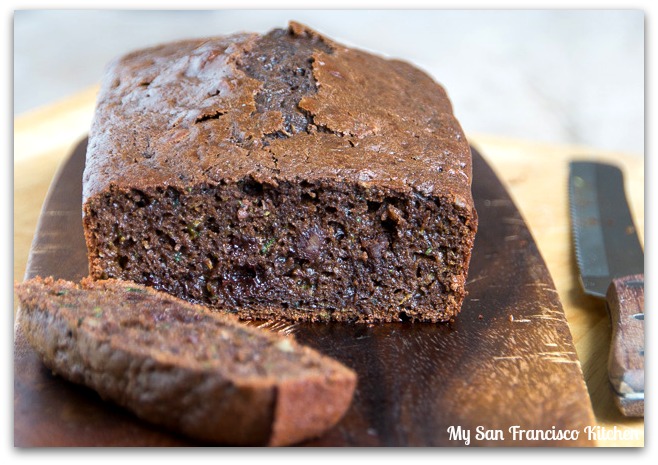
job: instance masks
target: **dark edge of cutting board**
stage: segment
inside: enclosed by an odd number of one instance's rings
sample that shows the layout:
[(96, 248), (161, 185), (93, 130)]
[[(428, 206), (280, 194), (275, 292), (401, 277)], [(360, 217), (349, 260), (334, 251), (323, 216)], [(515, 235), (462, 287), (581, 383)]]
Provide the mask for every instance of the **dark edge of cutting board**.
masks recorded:
[[(448, 428), (452, 426), (472, 431), (470, 445), (495, 446), (593, 446), (583, 431), (586, 426), (595, 424), (592, 408), (565, 316), (550, 274), (518, 210), (498, 178), (477, 151), (473, 150), (473, 192), (480, 222), (467, 283), (468, 294), (461, 313), (454, 324), (274, 324), (271, 329), (293, 332), (299, 341), (308, 344), (354, 368), (360, 377), (352, 406), (341, 422), (324, 436), (304, 444), (311, 446), (460, 446), (465, 442), (449, 439)], [(62, 380), (45, 369), (17, 324), (15, 331), (14, 374), (14, 445), (20, 447), (45, 446), (178, 446), (199, 444), (145, 423), (126, 411), (100, 399), (94, 391)], [(82, 141), (60, 169), (53, 182), (40, 217), (27, 266), (26, 278), (51, 275), (76, 281), (87, 275), (86, 250), (81, 227), (81, 183), (87, 140)], [(515, 441), (507, 429), (514, 424), (524, 429), (556, 430), (580, 430), (578, 441)], [(504, 440), (476, 440), (477, 427), (489, 430), (503, 430)]]

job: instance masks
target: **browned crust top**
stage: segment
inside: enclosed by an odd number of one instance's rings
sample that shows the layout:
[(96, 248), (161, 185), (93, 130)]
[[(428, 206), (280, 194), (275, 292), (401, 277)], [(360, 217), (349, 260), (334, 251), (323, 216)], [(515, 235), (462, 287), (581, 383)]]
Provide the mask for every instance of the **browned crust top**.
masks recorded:
[[(311, 39), (321, 43), (312, 53), (312, 74), (318, 91), (303, 96), (297, 105), (313, 121), (304, 132), (288, 133), (281, 112), (274, 110), (258, 111), (255, 98), (263, 87), (263, 82), (249, 77), (242, 69), (240, 61), (255, 45), (262, 36), (242, 33), (229, 36), (173, 42), (126, 55), (111, 63), (103, 82), (91, 131), (84, 180), (84, 199), (112, 188), (185, 187), (204, 183), (215, 184), (249, 177), (275, 185), (281, 181), (337, 179), (341, 181), (380, 186), (427, 196), (445, 196), (461, 205), (472, 206), (470, 149), (443, 88), (422, 71), (402, 61), (387, 59), (338, 44), (302, 25), (291, 22), (287, 32), (294, 40)], [(274, 133), (284, 137), (267, 138)]]

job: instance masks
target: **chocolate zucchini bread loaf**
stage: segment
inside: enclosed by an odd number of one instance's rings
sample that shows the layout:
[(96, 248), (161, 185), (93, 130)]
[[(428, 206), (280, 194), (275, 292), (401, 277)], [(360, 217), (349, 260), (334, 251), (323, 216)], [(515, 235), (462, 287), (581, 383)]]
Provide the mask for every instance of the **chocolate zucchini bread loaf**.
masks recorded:
[(337, 423), (349, 407), (356, 383), (356, 373), (337, 362), (295, 342), (292, 338), (242, 324), (234, 316), (222, 314), (140, 285), (117, 280), (95, 281), (84, 279), (80, 285), (60, 280), (35, 278), (15, 286), (21, 305), (19, 319), (28, 340), (51, 370), (73, 382), (85, 384), (98, 392), (101, 396), (127, 408), (143, 419), (200, 440), (238, 445), (288, 445), (316, 436)]
[(128, 54), (110, 65), (101, 90), (89, 140), (84, 180), (84, 225), (92, 277), (99, 279), (115, 277), (143, 283), (191, 301), (236, 312), (242, 318), (287, 318), (293, 320), (388, 321), (411, 320), (436, 322), (452, 319), (460, 310), (477, 223), (471, 192), (471, 156), (469, 147), (444, 90), (426, 74), (405, 62), (387, 59), (340, 45), (295, 22), (286, 30), (275, 30), (265, 35), (247, 34), (172, 43)]

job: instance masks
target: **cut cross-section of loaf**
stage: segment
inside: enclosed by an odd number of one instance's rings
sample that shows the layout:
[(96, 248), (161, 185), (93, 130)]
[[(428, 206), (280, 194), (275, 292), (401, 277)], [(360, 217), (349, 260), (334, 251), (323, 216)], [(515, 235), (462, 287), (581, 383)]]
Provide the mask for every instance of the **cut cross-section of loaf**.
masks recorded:
[(103, 397), (127, 408), (143, 419), (202, 441), (241, 445), (288, 445), (319, 435), (337, 423), (349, 407), (356, 384), (356, 374), (338, 362), (296, 342), (290, 337), (242, 324), (234, 317), (212, 311), (140, 285), (118, 280), (94, 281), (87, 279), (78, 284), (60, 280), (35, 278), (15, 286), (21, 304), (19, 321), (29, 341), (50, 369), (70, 381), (87, 385)]

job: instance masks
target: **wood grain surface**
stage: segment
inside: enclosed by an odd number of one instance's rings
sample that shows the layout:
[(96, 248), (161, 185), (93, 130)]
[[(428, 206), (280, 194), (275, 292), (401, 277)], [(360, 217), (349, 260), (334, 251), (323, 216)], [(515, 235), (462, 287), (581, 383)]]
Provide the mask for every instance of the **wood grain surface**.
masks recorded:
[[(505, 189), (480, 155), (474, 152), (474, 195), (480, 223), (467, 284), (468, 295), (458, 320), (452, 325), (420, 324), (309, 324), (263, 323), (271, 329), (294, 334), (300, 341), (336, 358), (356, 370), (360, 378), (353, 404), (341, 423), (324, 436), (306, 444), (320, 446), (445, 446), (466, 444), (449, 436), (449, 427), (471, 431), (470, 445), (530, 445), (573, 446), (593, 445), (583, 430), (595, 420), (564, 313), (549, 273), (524, 222)], [(180, 445), (181, 438), (154, 429), (87, 391), (47, 372), (27, 345), (19, 324), (16, 333), (14, 443), (23, 446), (86, 446), (100, 443), (111, 445)], [(78, 280), (87, 274), (87, 262), (81, 224), (81, 182), (86, 143), (80, 143), (53, 183), (33, 241), (25, 277), (36, 275)], [(516, 425), (525, 430), (578, 430), (582, 434), (575, 440), (538, 440), (513, 435), (509, 428)], [(478, 428), (491, 432), (492, 436), (477, 437)]]
[[(597, 443), (602, 446), (642, 446), (644, 442), (644, 420), (623, 417), (617, 409), (608, 382), (607, 362), (610, 345), (610, 325), (605, 305), (599, 300), (585, 296), (578, 282), (570, 237), (566, 188), (568, 161), (573, 158), (598, 160), (616, 163), (621, 167), (627, 180), (626, 187), (635, 223), (642, 240), (644, 221), (644, 162), (642, 156), (620, 153), (605, 152), (587, 147), (556, 145), (477, 134), (468, 134), (471, 142), (480, 149), (519, 208), (548, 266), (566, 314), (578, 357), (581, 362), (595, 414), (596, 427), (611, 430), (614, 426), (623, 435), (600, 437)], [(93, 87), (61, 102), (21, 116), (14, 121), (14, 275), (17, 280), (23, 279), (31, 244), (46, 193), (56, 171), (88, 129), (93, 112), (97, 87)], [(71, 388), (80, 391), (83, 398), (92, 394), (82, 388)], [(92, 421), (88, 426), (92, 429), (98, 426)], [(126, 436), (131, 436), (131, 427), (126, 429)], [(122, 419), (125, 412), (115, 412)]]

